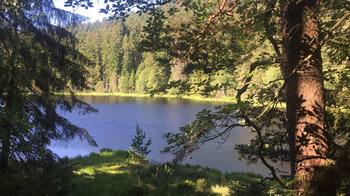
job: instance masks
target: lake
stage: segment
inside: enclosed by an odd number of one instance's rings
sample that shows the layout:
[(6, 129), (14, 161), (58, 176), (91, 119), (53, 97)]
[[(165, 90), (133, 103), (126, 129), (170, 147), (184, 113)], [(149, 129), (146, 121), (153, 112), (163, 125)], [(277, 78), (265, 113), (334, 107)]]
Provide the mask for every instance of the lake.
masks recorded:
[[(146, 132), (146, 136), (152, 138), (151, 152), (147, 157), (151, 160), (159, 162), (165, 162), (171, 160), (171, 155), (159, 153), (167, 145), (163, 135), (168, 132), (174, 132), (178, 131), (179, 127), (183, 126), (195, 119), (195, 114), (204, 109), (213, 109), (215, 105), (224, 104), (219, 102), (214, 102), (198, 101), (186, 99), (166, 98), (136, 97), (96, 96), (81, 96), (80, 99), (90, 104), (100, 112), (83, 116), (78, 114), (78, 111), (62, 114), (73, 123), (88, 130), (91, 136), (95, 139), (99, 146), (95, 147), (88, 145), (86, 141), (82, 141), (78, 138), (68, 142), (53, 142), (49, 148), (61, 157), (67, 156), (72, 157), (80, 155), (86, 155), (92, 152), (97, 152), (102, 148), (109, 148), (115, 150), (121, 149), (126, 150), (130, 147), (134, 135), (136, 131), (136, 124), (139, 124), (140, 128)], [(205, 144), (182, 163), (196, 164), (209, 167), (216, 168), (222, 171), (233, 172), (246, 172), (248, 171), (267, 175), (269, 171), (262, 165), (247, 165), (245, 161), (237, 160), (238, 153), (233, 150), (234, 144), (248, 143), (253, 136), (247, 129), (241, 128), (236, 128), (231, 133), (227, 141), (222, 145), (215, 141)]]

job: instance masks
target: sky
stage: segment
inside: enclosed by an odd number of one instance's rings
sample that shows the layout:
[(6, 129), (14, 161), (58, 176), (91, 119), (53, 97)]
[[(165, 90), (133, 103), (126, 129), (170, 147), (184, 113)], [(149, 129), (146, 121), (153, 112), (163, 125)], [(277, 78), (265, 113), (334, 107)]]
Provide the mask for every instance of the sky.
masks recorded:
[(105, 8), (105, 4), (104, 4), (103, 0), (89, 0), (94, 3), (93, 4), (94, 7), (86, 10), (86, 9), (81, 7), (74, 10), (73, 9), (72, 7), (64, 7), (64, 2), (67, 0), (54, 0), (55, 5), (57, 8), (64, 9), (64, 10), (76, 13), (90, 18), (89, 22), (102, 21), (103, 19), (103, 18), (107, 17), (107, 15), (102, 13), (98, 13), (101, 8)]

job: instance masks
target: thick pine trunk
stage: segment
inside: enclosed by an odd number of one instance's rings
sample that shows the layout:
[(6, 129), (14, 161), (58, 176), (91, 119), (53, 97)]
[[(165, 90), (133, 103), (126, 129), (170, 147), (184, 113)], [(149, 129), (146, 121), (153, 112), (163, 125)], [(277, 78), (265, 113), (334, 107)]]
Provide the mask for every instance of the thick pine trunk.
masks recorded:
[(307, 194), (307, 190), (314, 173), (315, 169), (326, 165), (326, 161), (328, 149), (325, 134), (325, 125), (324, 112), (325, 108), (324, 97), (322, 67), (322, 62), (320, 50), (320, 31), (318, 21), (318, 0), (287, 0), (283, 12), (283, 41), (282, 60), (285, 72), (284, 74), (287, 84), (286, 88), (288, 128), (291, 153), (291, 173), (299, 180), (295, 185), (296, 190), (302, 194)]

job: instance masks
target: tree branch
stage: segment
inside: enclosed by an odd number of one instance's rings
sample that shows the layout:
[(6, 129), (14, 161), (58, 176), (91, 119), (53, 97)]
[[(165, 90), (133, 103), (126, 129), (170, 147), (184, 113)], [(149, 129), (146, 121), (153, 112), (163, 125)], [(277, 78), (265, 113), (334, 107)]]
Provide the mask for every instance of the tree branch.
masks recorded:
[[(252, 76), (247, 76), (244, 82), (244, 86), (241, 88), (237, 90), (237, 93), (236, 98), (237, 102), (240, 102), (241, 100), (241, 96), (248, 88), (250, 82), (252, 78)], [(250, 64), (249, 72), (248, 74), (252, 73), (258, 66), (263, 65), (272, 64), (273, 62), (273, 61), (270, 57), (269, 59), (265, 59), (261, 61), (256, 61)]]
[(329, 30), (327, 34), (322, 41), (320, 45), (320, 47), (322, 47), (331, 35), (341, 24), (343, 22), (349, 17), (350, 17), (350, 12), (349, 12), (347, 13), (343, 16), (343, 17), (339, 19), (333, 27)]
[(265, 144), (263, 139), (262, 137), (262, 133), (260, 128), (254, 123), (245, 115), (244, 118), (248, 125), (252, 127), (256, 130), (259, 139), (259, 143), (260, 142), (258, 155), (263, 164), (270, 170), (273, 177), (283, 188), (288, 189), (289, 189), (281, 180), (277, 175), (276, 172), (275, 168), (268, 163), (262, 153), (264, 145)]
[(218, 11), (208, 19), (208, 21), (204, 28), (200, 31), (199, 35), (198, 35), (194, 38), (197, 39), (201, 37), (207, 30), (208, 27), (214, 22), (216, 22), (216, 17), (220, 15), (220, 14), (224, 12), (225, 13), (231, 12), (237, 5), (237, 3), (235, 3), (229, 8), (225, 10), (224, 9), (225, 6), (227, 2), (227, 0), (224, 0), (221, 5)]

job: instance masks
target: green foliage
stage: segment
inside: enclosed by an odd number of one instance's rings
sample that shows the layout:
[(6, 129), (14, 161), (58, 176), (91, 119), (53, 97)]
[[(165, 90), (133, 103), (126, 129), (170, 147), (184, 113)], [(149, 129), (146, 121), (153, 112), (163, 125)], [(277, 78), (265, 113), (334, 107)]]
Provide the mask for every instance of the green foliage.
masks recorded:
[[(163, 48), (176, 59), (181, 54), (186, 53), (187, 63), (186, 69), (189, 83), (191, 84), (190, 93), (201, 92), (208, 94), (207, 92), (216, 93), (225, 84), (220, 79), (218, 72), (221, 68), (233, 68), (234, 75), (238, 77), (234, 80), (230, 78), (229, 80), (236, 83), (233, 89), (238, 103), (227, 107), (219, 108), (213, 112), (205, 110), (197, 114), (196, 120), (185, 126), (180, 128), (180, 132), (166, 134), (169, 146), (164, 151), (170, 152), (176, 156), (175, 160), (178, 161), (200, 147), (205, 142), (220, 138), (224, 141), (234, 127), (249, 127), (256, 134), (256, 138), (251, 140), (250, 144), (241, 144), (236, 147), (242, 158), (254, 163), (260, 160), (268, 160), (274, 162), (289, 162), (290, 156), (287, 137), (284, 105), (284, 92), (281, 81), (283, 73), (275, 62), (280, 60), (281, 30), (279, 24), (282, 5), (275, 6), (283, 2), (277, 1), (260, 1), (252, 3), (251, 1), (239, 1), (236, 9), (232, 11), (232, 15), (226, 15), (225, 11), (216, 12), (214, 3), (195, 1), (184, 1), (183, 6), (193, 14), (191, 21), (185, 20), (178, 26), (181, 26), (176, 34), (176, 39), (186, 41), (187, 45), (183, 48), (175, 47), (176, 53), (167, 48)], [(331, 41), (324, 48), (334, 47), (324, 54), (333, 55), (332, 59), (325, 58), (326, 61), (335, 61), (341, 65), (335, 68), (333, 64), (329, 64), (329, 71), (324, 70), (331, 75), (327, 88), (332, 87), (329, 95), (343, 98), (337, 100), (333, 98), (328, 99), (332, 104), (342, 108), (349, 106), (348, 100), (348, 89), (344, 87), (349, 78), (346, 59), (348, 49), (343, 47), (347, 45), (347, 36), (339, 27), (335, 33), (341, 36), (334, 39), (343, 39), (343, 46), (338, 45)], [(330, 13), (324, 7), (320, 13), (325, 16), (333, 17), (330, 23), (334, 25), (340, 17), (347, 13), (346, 8), (342, 7), (332, 9), (341, 10), (342, 14), (337, 14), (337, 11)], [(324, 22), (330, 19), (326, 17), (320, 21), (325, 25), (323, 31), (333, 26)], [(337, 129), (348, 133), (348, 127), (343, 123)], [(166, 17), (159, 17), (154, 19), (170, 21), (172, 17), (163, 13)], [(347, 33), (347, 21), (342, 28)], [(215, 76), (210, 79), (206, 73), (211, 73)], [(275, 168), (268, 164), (274, 173)], [(333, 2), (332, 7), (340, 2)], [(337, 88), (337, 83), (343, 87)], [(342, 74), (337, 74), (338, 70)]]
[[(99, 22), (91, 24), (79, 25), (69, 28), (78, 38), (79, 42), (78, 47), (80, 52), (89, 58), (90, 62), (85, 68), (89, 71), (86, 75), (91, 85), (93, 91), (101, 92), (146, 93), (165, 93), (170, 86), (168, 82), (174, 73), (172, 62), (170, 56), (176, 54), (181, 55), (179, 49), (187, 47), (182, 40), (175, 40), (174, 37), (180, 21), (184, 21), (189, 15), (183, 10), (179, 10), (168, 4), (165, 8), (152, 10), (149, 14), (141, 17), (132, 14), (123, 22), (119, 21), (115, 23), (108, 21)], [(225, 96), (226, 93), (233, 94), (233, 83), (226, 80), (233, 75), (227, 73), (232, 71), (228, 69), (226, 70), (220, 70), (215, 74), (210, 75), (203, 72), (200, 77), (190, 74), (184, 85), (190, 87), (190, 91), (184, 90), (185, 87), (180, 87), (172, 93), (203, 95), (213, 97), (218, 96)], [(202, 78), (206, 78), (206, 82), (201, 81)], [(219, 62), (213, 62), (211, 66)], [(179, 74), (183, 71), (178, 70)]]
[(54, 157), (46, 156), (45, 160), (37, 161), (32, 161), (25, 163), (26, 164), (16, 161), (11, 161), (10, 165), (11, 169), (11, 172), (4, 174), (0, 174), (0, 181), (2, 182), (0, 185), (1, 194), (5, 196), (16, 195), (29, 195), (27, 196), (36, 195), (67, 195), (70, 191), (70, 186), (69, 182), (73, 176), (73, 170), (68, 164), (68, 159), (62, 159), (58, 161)]
[(169, 78), (169, 76), (166, 72), (165, 68), (161, 65), (160, 66), (160, 62), (155, 59), (157, 56), (150, 53), (145, 53), (144, 58), (142, 62), (139, 66), (136, 73), (136, 92), (139, 93), (146, 93), (152, 90), (161, 89), (165, 87)]
[[(280, 49), (285, 42), (282, 42), (282, 28), (284, 1), (238, 1), (226, 4), (219, 10), (221, 1), (198, 1), (186, 0), (180, 5), (167, 10), (159, 7), (150, 10), (147, 23), (143, 30), (143, 39), (140, 43), (141, 52), (165, 52), (168, 58), (180, 59), (185, 62), (186, 81), (172, 81), (167, 85), (157, 85), (157, 75), (159, 68), (149, 54), (137, 68), (135, 90), (139, 92), (165, 92), (164, 88), (173, 88), (172, 92), (179, 94), (203, 94), (207, 96), (217, 96), (219, 91), (236, 97), (237, 103), (226, 107), (218, 108), (213, 112), (204, 110), (198, 114), (195, 121), (181, 128), (180, 132), (167, 134), (169, 147), (164, 150), (175, 154), (177, 160), (181, 160), (204, 143), (222, 137), (224, 142), (234, 127), (248, 127), (257, 135), (250, 143), (235, 146), (242, 158), (254, 163), (261, 159), (274, 174), (278, 170), (267, 162), (289, 162), (290, 158), (288, 135), (286, 130), (284, 85), (281, 81), (284, 74), (284, 83), (288, 81), (286, 73), (279, 71), (285, 68), (283, 63)], [(349, 21), (341, 17), (348, 16), (349, 4), (342, 0), (334, 1), (320, 1), (319, 20), (321, 27), (321, 38), (325, 38), (320, 49), (323, 57), (327, 112), (327, 129), (330, 134), (330, 150), (331, 158), (341, 163), (336, 154), (348, 148), (349, 136), (348, 116), (349, 106), (349, 57)], [(113, 11), (117, 17), (126, 15), (128, 8), (145, 3), (136, 1)], [(348, 183), (346, 178), (338, 179), (339, 183), (338, 190), (344, 190)], [(256, 189), (251, 189), (241, 194), (255, 194), (256, 190), (265, 190), (263, 186)], [(193, 183), (185, 182), (180, 187), (193, 189)], [(146, 3), (142, 11), (152, 8)], [(103, 12), (111, 11), (106, 7)], [(162, 0), (154, 4), (163, 4)], [(146, 73), (152, 73), (151, 77)], [(223, 69), (227, 75), (223, 74)]]
[[(9, 163), (20, 161), (24, 164), (36, 163), (34, 170), (42, 168), (48, 173), (49, 169), (44, 167), (48, 159), (57, 160), (47, 148), (52, 140), (68, 141), (76, 136), (87, 139), (90, 144), (97, 145), (85, 129), (78, 128), (59, 114), (63, 111), (72, 111), (75, 107), (83, 114), (97, 111), (87, 104), (78, 100), (72, 92), (76, 90), (82, 90), (87, 88), (85, 77), (86, 71), (82, 64), (90, 62), (84, 56), (75, 49), (76, 40), (74, 36), (63, 27), (84, 20), (79, 16), (56, 8), (52, 0), (34, 1), (1, 1), (0, 5), (1, 13), (0, 22), (1, 26), (0, 35), (0, 55), (1, 59), (0, 66), (1, 70), (0, 77), (0, 101), (0, 142), (1, 146), (0, 161), (0, 172), (6, 175), (9, 171)], [(22, 171), (38, 180), (37, 176), (26, 169), (15, 168), (18, 176)], [(68, 95), (59, 95), (58, 92), (68, 92)]]
[(104, 92), (104, 82), (102, 81), (98, 81), (100, 82), (97, 82), (95, 86), (95, 90), (98, 92)]
[[(133, 16), (124, 22), (114, 23), (110, 21), (97, 22), (92, 24), (81, 24), (69, 27), (69, 30), (74, 33), (78, 40), (78, 50), (90, 60), (90, 64), (85, 64), (85, 68), (89, 71), (86, 75), (87, 79), (91, 82), (92, 90), (102, 92), (117, 92), (118, 90), (122, 92), (134, 92), (134, 85), (129, 83), (132, 70), (136, 70), (141, 61), (141, 55), (137, 50), (137, 46), (139, 42), (141, 29), (140, 29), (144, 22), (144, 18)], [(120, 84), (116, 78), (122, 82)], [(103, 85), (99, 85), (102, 81)]]
[(194, 72), (188, 76), (188, 84), (191, 85), (191, 93), (196, 94), (201, 94), (202, 91), (204, 91), (206, 83), (209, 79), (209, 76), (204, 74), (204, 72), (202, 71), (196, 71)]
[(132, 143), (131, 145), (133, 154), (137, 157), (141, 158), (145, 158), (145, 156), (151, 152), (149, 149), (148, 149), (151, 144), (151, 139), (147, 140), (147, 142), (144, 141), (146, 137), (146, 133), (138, 126), (140, 125), (136, 125), (136, 136), (135, 134), (133, 139), (132, 137)]
[[(136, 165), (138, 172), (137, 179), (139, 187), (141, 184), (141, 169), (147, 161), (146, 156), (148, 154), (152, 151), (148, 149), (151, 144), (151, 139), (150, 137), (148, 141), (144, 141), (146, 137), (146, 133), (140, 128), (138, 124), (136, 126), (136, 133), (132, 139), (132, 142), (131, 147), (129, 151), (131, 154), (131, 159), (134, 161), (136, 161)], [(139, 196), (139, 194), (141, 193), (137, 192)]]
[(133, 69), (131, 72), (131, 76), (130, 74), (128, 85), (129, 83), (129, 88), (131, 92), (135, 92), (135, 83), (136, 81), (135, 76), (135, 72)]
[(120, 92), (124, 92), (122, 93), (128, 92), (129, 88), (129, 77), (127, 73), (126, 75), (122, 75), (118, 80), (118, 85), (119, 83), (118, 87)]
[[(255, 187), (264, 187), (264, 189), (257, 188), (254, 193), (261, 195), (268, 193), (272, 193), (281, 194), (275, 183), (264, 181), (262, 176), (250, 173), (227, 173), (223, 174), (219, 170), (201, 167), (197, 165), (176, 165), (169, 163), (162, 164), (158, 163), (152, 163), (145, 165), (141, 168), (141, 172), (142, 181), (141, 185), (137, 185), (136, 178), (138, 174), (134, 172), (135, 169), (130, 158), (130, 154), (126, 151), (113, 151), (109, 149), (104, 149), (97, 153), (93, 153), (84, 157), (77, 157), (70, 160), (71, 164), (75, 165), (76, 169), (74, 177), (69, 181), (70, 189), (69, 195), (137, 195), (135, 194), (147, 195), (217, 195), (221, 193), (224, 195), (240, 195), (240, 193), (248, 193), (246, 184), (250, 183)], [(253, 191), (252, 187), (249, 191)]]

